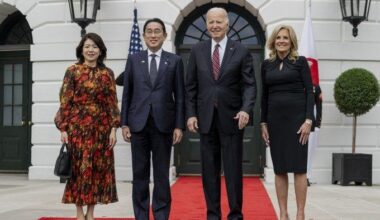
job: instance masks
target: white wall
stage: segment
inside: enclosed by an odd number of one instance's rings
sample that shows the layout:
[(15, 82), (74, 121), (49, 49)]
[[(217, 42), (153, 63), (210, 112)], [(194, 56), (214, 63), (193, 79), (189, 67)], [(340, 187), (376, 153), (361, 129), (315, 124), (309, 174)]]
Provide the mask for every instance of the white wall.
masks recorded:
[[(80, 39), (80, 29), (78, 25), (70, 22), (67, 0), (0, 0), (0, 4), (5, 3), (15, 7), (25, 15), (33, 31), (33, 38), (34, 44), (31, 48), (31, 57), (33, 64), (33, 93), (32, 120), (34, 124), (32, 128), (32, 165), (29, 170), (29, 179), (51, 179), (55, 178), (52, 173), (53, 165), (59, 145), (59, 134), (52, 122), (53, 118), (58, 106), (58, 93), (65, 68), (75, 61), (75, 48)], [(352, 26), (341, 20), (339, 1), (333, 0), (312, 0), (312, 13), (313, 27), (320, 68), (320, 81), (324, 98), (322, 130), (320, 134), (320, 145), (316, 153), (314, 172), (317, 182), (331, 182), (331, 152), (349, 152), (351, 148), (351, 120), (339, 112), (334, 104), (333, 93), (334, 81), (339, 74), (350, 67), (363, 67), (369, 69), (380, 79), (380, 52), (380, 46), (379, 37), (374, 37), (380, 35), (380, 14), (375, 12), (380, 10), (380, 1), (372, 1), (369, 21), (359, 25), (359, 34), (357, 38), (352, 37)], [(123, 70), (127, 55), (133, 12), (133, 0), (102, 0), (96, 23), (89, 26), (86, 31), (99, 33), (103, 38), (108, 48), (108, 58), (107, 65), (113, 69), (117, 75)], [(261, 25), (268, 35), (277, 24), (286, 23), (294, 27), (298, 36), (301, 36), (306, 5), (304, 0), (213, 0), (212, 2), (234, 3), (243, 6), (258, 18)], [(212, 1), (210, 0), (137, 0), (140, 30), (146, 18), (159, 17), (163, 19), (170, 34), (164, 46), (167, 51), (174, 51), (173, 43), (175, 36), (175, 32), (185, 17), (197, 7)], [(373, 153), (373, 183), (380, 183), (380, 105), (378, 104), (371, 112), (358, 118), (357, 152)], [(122, 180), (131, 180), (130, 146), (123, 141), (119, 131), (116, 152), (117, 179)], [(268, 152), (268, 165), (265, 171), (267, 181), (273, 181), (273, 170)], [(121, 98), (121, 89), (119, 88), (117, 97)]]

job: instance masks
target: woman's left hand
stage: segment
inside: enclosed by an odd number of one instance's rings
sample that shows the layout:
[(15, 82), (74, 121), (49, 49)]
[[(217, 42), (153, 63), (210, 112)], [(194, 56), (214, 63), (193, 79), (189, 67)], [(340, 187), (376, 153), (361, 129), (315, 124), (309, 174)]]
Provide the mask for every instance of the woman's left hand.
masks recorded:
[(305, 145), (308, 141), (309, 136), (311, 129), (311, 125), (313, 125), (309, 122), (311, 121), (305, 121), (301, 126), (299, 130), (298, 129), (297, 134), (300, 134), (299, 143), (302, 143), (300, 144)]
[(109, 139), (109, 143), (108, 148), (111, 149), (114, 147), (117, 141), (116, 136), (116, 128), (112, 128), (110, 134)]

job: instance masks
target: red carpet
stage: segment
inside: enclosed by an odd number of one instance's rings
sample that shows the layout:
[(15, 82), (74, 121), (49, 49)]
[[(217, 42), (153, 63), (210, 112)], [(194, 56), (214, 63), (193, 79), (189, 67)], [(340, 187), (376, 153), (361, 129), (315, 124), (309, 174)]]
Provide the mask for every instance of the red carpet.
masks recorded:
[[(206, 219), (206, 207), (203, 192), (201, 177), (180, 177), (172, 187), (172, 204), (170, 220), (201, 220)], [(243, 211), (244, 219), (249, 220), (277, 220), (276, 214), (270, 199), (260, 179), (255, 177), (245, 177), (243, 181)], [(222, 178), (222, 197), (221, 201), (222, 209), (222, 220), (226, 219), (229, 211), (224, 178)]]
[[(180, 177), (172, 187), (172, 205), (171, 209), (170, 220), (202, 220), (206, 219), (206, 207), (203, 192), (201, 177)], [(277, 220), (277, 218), (271, 201), (260, 179), (255, 177), (245, 177), (243, 180), (243, 212), (245, 220)], [(222, 213), (223, 217), (222, 220), (225, 220), (229, 210), (224, 179), (222, 177)], [(73, 220), (76, 218), (50, 217), (42, 217), (37, 220)], [(96, 220), (133, 220), (133, 218), (96, 218)]]

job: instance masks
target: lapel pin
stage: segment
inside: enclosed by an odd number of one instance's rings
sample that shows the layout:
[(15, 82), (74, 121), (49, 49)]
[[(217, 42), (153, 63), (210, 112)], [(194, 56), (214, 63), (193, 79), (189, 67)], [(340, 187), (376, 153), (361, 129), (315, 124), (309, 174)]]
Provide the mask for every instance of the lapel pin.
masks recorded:
[(145, 62), (145, 60), (142, 60), (141, 63), (144, 64)]
[(167, 63), (169, 62), (165, 61), (165, 65), (169, 64)]

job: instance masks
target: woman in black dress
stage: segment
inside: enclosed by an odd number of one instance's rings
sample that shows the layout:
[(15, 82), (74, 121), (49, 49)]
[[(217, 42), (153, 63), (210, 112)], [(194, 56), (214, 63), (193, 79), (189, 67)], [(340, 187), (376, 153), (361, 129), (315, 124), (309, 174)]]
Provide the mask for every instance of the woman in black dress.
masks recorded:
[(307, 167), (308, 137), (312, 127), (314, 98), (310, 70), (306, 58), (298, 55), (297, 50), (298, 48), (296, 35), (292, 27), (284, 25), (280, 25), (275, 28), (268, 41), (267, 46), (270, 52), (269, 59), (265, 60), (262, 65), (263, 94), (262, 101), (262, 118), (261, 126), (263, 139), (270, 148), (275, 174), (275, 184), (280, 210), (280, 220), (289, 220), (287, 209), (288, 185), (288, 173), (294, 173), (294, 177), (297, 207), (297, 220), (305, 220), (304, 208), (306, 200), (307, 186), (307, 180), (306, 175)]

